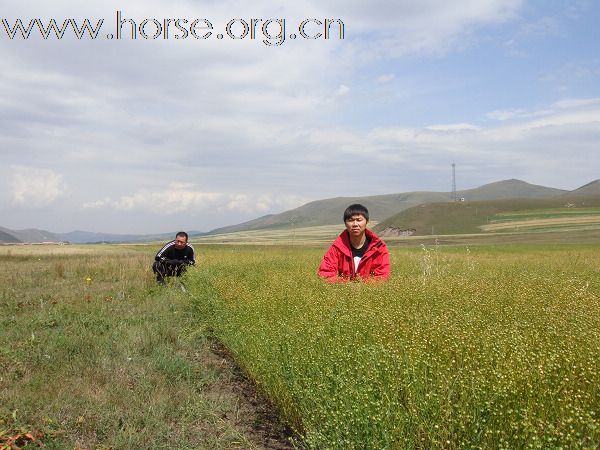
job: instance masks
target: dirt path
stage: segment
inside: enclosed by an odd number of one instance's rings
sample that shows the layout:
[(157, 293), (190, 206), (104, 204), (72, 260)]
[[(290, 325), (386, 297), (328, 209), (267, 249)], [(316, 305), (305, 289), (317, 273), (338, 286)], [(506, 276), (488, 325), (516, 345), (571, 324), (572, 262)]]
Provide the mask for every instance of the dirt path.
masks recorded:
[(289, 442), (293, 432), (281, 422), (278, 415), (273, 406), (266, 401), (257, 391), (256, 387), (236, 364), (225, 347), (216, 341), (212, 341), (208, 346), (209, 351), (205, 353), (205, 363), (208, 369), (216, 371), (219, 375), (216, 381), (208, 385), (204, 393), (208, 398), (217, 402), (224, 402), (235, 406), (223, 412), (222, 419), (242, 434), (246, 440), (255, 444), (255, 449), (281, 450), (287, 450), (296, 448)]

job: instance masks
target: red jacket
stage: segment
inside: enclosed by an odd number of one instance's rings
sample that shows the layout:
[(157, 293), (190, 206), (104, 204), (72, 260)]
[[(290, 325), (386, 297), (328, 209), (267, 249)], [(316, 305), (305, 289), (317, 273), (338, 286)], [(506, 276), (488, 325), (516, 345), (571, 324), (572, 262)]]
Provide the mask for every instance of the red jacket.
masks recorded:
[(318, 269), (318, 275), (332, 282), (352, 280), (358, 277), (365, 279), (373, 278), (383, 280), (388, 278), (390, 273), (390, 262), (389, 253), (385, 243), (374, 233), (367, 229), (365, 231), (366, 235), (371, 241), (367, 250), (360, 261), (357, 273), (355, 271), (348, 231), (345, 230), (339, 235), (325, 254)]

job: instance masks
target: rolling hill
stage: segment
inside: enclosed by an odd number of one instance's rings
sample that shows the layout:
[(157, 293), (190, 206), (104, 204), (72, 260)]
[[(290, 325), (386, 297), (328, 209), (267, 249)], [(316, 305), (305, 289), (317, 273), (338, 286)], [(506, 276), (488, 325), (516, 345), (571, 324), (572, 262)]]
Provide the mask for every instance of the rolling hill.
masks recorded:
[(0, 227), (0, 242), (9, 243), (30, 243), (53, 242), (60, 242), (63, 240), (58, 234), (49, 232), (50, 231), (36, 229), (12, 230), (6, 228)]
[(11, 230), (1, 227), (0, 228), (0, 243), (20, 243), (21, 241), (15, 236), (11, 233)]
[(310, 202), (298, 208), (274, 215), (266, 216), (236, 225), (215, 229), (207, 234), (221, 234), (231, 232), (265, 229), (273, 229), (299, 227), (306, 227), (338, 224), (342, 223), (342, 215), (345, 208), (351, 203), (363, 203), (369, 210), (372, 219), (385, 217), (396, 211), (426, 202), (443, 201), (448, 198), (448, 194), (431, 192), (414, 192), (403, 194), (397, 194), (363, 197), (340, 197)]
[[(159, 241), (172, 239), (176, 232), (148, 235), (118, 234), (78, 231), (72, 231), (74, 232), (63, 233), (59, 235), (62, 239), (71, 243), (112, 243), (135, 242)], [(199, 233), (193, 231), (188, 234)]]
[(592, 195), (600, 194), (600, 179), (591, 182), (579, 188), (569, 192), (565, 193), (564, 196), (569, 197), (578, 197)]
[[(342, 223), (342, 215), (345, 208), (352, 203), (362, 203), (369, 209), (371, 221), (379, 221), (417, 205), (435, 202), (451, 202), (451, 194), (447, 192), (435, 192), (419, 191), (415, 192), (359, 197), (340, 197), (315, 201), (306, 204), (298, 208), (281, 213), (262, 217), (236, 225), (219, 228), (211, 231), (209, 235), (253, 230), (319, 226), (338, 224)], [(457, 196), (468, 201), (487, 200), (506, 198), (547, 198), (567, 193), (569, 191), (530, 184), (520, 180), (512, 179), (487, 184), (477, 188), (461, 191), (457, 191)]]
[[(75, 244), (84, 243), (112, 243), (135, 242), (161, 241), (172, 239), (176, 232), (149, 235), (115, 234), (80, 231), (75, 231), (67, 233), (53, 233), (43, 230), (32, 229), (22, 230), (11, 230), (7, 228), (0, 227), (0, 243), (35, 243), (50, 242), (55, 243), (66, 242)], [(200, 234), (193, 231), (188, 234)]]
[(564, 227), (600, 225), (600, 194), (581, 196), (572, 195), (566, 196), (562, 195), (545, 199), (505, 199), (499, 200), (424, 204), (408, 209), (386, 219), (375, 226), (374, 230), (383, 236), (406, 235), (422, 236), (427, 235), (445, 235), (503, 231), (546, 229)]

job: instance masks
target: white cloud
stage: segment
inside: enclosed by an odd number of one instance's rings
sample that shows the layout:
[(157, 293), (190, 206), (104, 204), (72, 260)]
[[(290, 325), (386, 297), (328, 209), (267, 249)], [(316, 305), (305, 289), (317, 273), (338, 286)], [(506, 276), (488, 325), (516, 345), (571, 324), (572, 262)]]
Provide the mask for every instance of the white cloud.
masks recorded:
[(368, 54), (375, 58), (387, 56), (398, 56), (417, 53), (431, 53), (446, 52), (469, 45), (469, 34), (475, 29), (484, 25), (498, 24), (515, 18), (524, 4), (524, 0), (461, 0), (450, 2), (439, 0), (424, 0), (417, 3), (411, 0), (401, 0), (393, 2), (382, 0), (367, 2), (358, 0), (341, 2), (341, 0), (327, 4), (340, 6), (352, 27), (360, 32), (377, 32), (374, 40), (368, 33), (359, 45), (361, 56), (369, 59)]
[[(543, 117), (524, 118), (490, 127), (459, 127), (448, 132), (440, 132), (438, 126), (419, 128), (388, 127), (375, 130), (370, 134), (371, 142), (376, 142), (380, 152), (375, 156), (383, 161), (410, 163), (411, 169), (418, 172), (419, 168), (440, 166), (445, 156), (481, 170), (486, 167), (493, 167), (494, 171), (503, 170), (512, 177), (520, 177), (528, 181), (551, 186), (556, 185), (556, 174), (560, 172), (564, 176), (572, 172), (569, 176), (582, 184), (597, 178), (597, 168), (591, 162), (597, 160), (596, 148), (600, 133), (600, 109), (590, 110), (585, 108), (580, 110), (556, 111)], [(448, 126), (441, 126), (443, 131)], [(580, 102), (585, 105), (589, 102)]]
[(492, 111), (486, 114), (486, 118), (487, 117), (494, 120), (503, 121), (509, 120), (518, 117), (522, 117), (523, 114), (525, 114), (525, 110), (521, 109), (512, 109), (510, 110), (498, 110)]
[(454, 132), (471, 131), (478, 130), (481, 128), (472, 124), (464, 123), (458, 123), (456, 124), (441, 124), (433, 125), (426, 127), (427, 130), (443, 132)]
[(531, 119), (550, 116), (558, 117), (559, 114), (564, 114), (571, 109), (572, 112), (583, 113), (586, 111), (591, 111), (595, 108), (600, 107), (600, 98), (566, 98), (555, 102), (545, 109), (537, 110), (528, 110), (523, 108), (503, 110), (497, 110), (487, 113), (486, 117), (493, 120), (504, 121), (519, 119)]
[(259, 195), (239, 194), (230, 194), (225, 205), (220, 207), (219, 211), (227, 210), (231, 211), (262, 214), (273, 211), (280, 211), (295, 208), (309, 201), (308, 198), (296, 195), (268, 194)]
[(517, 119), (528, 119), (537, 117), (541, 117), (553, 114), (556, 111), (553, 109), (548, 109), (536, 111), (528, 111), (524, 109), (509, 109), (507, 110), (498, 110), (492, 111), (486, 114), (486, 117), (493, 120), (502, 121), (507, 121)]
[(101, 209), (111, 204), (111, 200), (109, 196), (99, 200), (88, 202), (83, 203), (82, 207), (84, 210), (87, 209)]
[(350, 92), (350, 88), (347, 86), (343, 84), (339, 86), (336, 92), (336, 95), (342, 97), (340, 96), (345, 96)]
[(598, 106), (600, 106), (600, 98), (571, 98), (567, 99), (563, 99), (553, 104), (556, 108), (563, 109), (568, 109)]
[(377, 77), (376, 82), (379, 83), (383, 84), (388, 83), (394, 80), (395, 79), (395, 75), (392, 73), (388, 73), (390, 74), (383, 74)]
[(51, 170), (37, 168), (26, 166), (11, 166), (11, 185), (10, 183), (13, 204), (30, 208), (35, 207), (43, 207), (53, 203), (65, 193), (66, 186), (63, 180), (62, 175)]
[(168, 188), (161, 190), (153, 190), (143, 189), (129, 195), (124, 195), (117, 199), (113, 199), (109, 197), (105, 197), (102, 199), (82, 203), (82, 209), (104, 209), (120, 211), (139, 211), (150, 212), (161, 215), (168, 215), (197, 210), (201, 210), (216, 203), (223, 198), (223, 195), (215, 192), (206, 192), (194, 190), (196, 186), (192, 183), (187, 183), (175, 182), (170, 184)]
[(128, 211), (133, 210), (143, 210), (162, 215), (168, 215), (195, 210), (202, 210), (215, 203), (221, 198), (221, 194), (210, 192), (202, 192), (178, 189), (171, 189), (163, 191), (140, 191), (128, 196), (123, 196), (112, 204), (118, 210)]
[(144, 190), (136, 192), (130, 195), (126, 195), (114, 200), (108, 197), (95, 201), (87, 202), (82, 205), (82, 209), (98, 209), (122, 211), (132, 211), (141, 210), (165, 216), (183, 213), (197, 213), (205, 211), (249, 213), (264, 213), (276, 210), (283, 210), (296, 207), (307, 202), (308, 198), (296, 195), (274, 194), (255, 194), (241, 193), (207, 192), (192, 189), (196, 186), (191, 183), (172, 183), (168, 189), (158, 191)]

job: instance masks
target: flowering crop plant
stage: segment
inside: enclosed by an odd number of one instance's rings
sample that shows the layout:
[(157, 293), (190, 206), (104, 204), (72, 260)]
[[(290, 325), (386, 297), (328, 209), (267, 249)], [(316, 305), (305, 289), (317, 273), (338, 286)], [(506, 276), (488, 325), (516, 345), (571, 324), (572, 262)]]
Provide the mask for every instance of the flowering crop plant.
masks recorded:
[(206, 247), (208, 262), (187, 276), (202, 327), (211, 331), (229, 350), (238, 363), (296, 432), (296, 445), (317, 449), (494, 448), (598, 448), (600, 439), (600, 252), (594, 247), (497, 247), (404, 249), (392, 248), (393, 275), (388, 282), (328, 284), (314, 274), (323, 250), (293, 247)]

